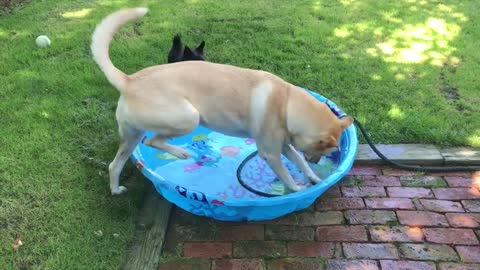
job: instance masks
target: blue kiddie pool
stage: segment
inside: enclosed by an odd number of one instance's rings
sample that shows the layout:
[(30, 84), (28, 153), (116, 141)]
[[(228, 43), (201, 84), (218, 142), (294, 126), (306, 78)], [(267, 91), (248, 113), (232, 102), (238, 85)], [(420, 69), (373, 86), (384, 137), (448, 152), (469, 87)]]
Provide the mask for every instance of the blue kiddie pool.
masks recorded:
[[(309, 207), (320, 195), (346, 175), (353, 165), (358, 143), (356, 127), (352, 125), (343, 132), (340, 142), (341, 152), (336, 150), (327, 156), (323, 157), (318, 164), (310, 164), (312, 168), (322, 180), (320, 183), (310, 186), (305, 191), (289, 193), (264, 160), (257, 155), (251, 156), (257, 150), (254, 139), (232, 137), (224, 135), (201, 126), (197, 127), (191, 134), (169, 140), (169, 142), (189, 150), (194, 155), (186, 160), (181, 160), (167, 153), (147, 146), (141, 143), (137, 147), (132, 156), (132, 160), (145, 176), (152, 182), (156, 189), (164, 198), (181, 208), (196, 215), (204, 216), (224, 221), (250, 221), (271, 220), (289, 213)], [(297, 183), (305, 185), (308, 181), (295, 165), (283, 157), (284, 163)], [(345, 115), (334, 103), (319, 94), (306, 90), (321, 102), (325, 102), (339, 118)], [(274, 197), (264, 197), (251, 192), (240, 184), (236, 173), (248, 187), (264, 193), (278, 195)], [(146, 138), (153, 136), (153, 133), (147, 133)]]

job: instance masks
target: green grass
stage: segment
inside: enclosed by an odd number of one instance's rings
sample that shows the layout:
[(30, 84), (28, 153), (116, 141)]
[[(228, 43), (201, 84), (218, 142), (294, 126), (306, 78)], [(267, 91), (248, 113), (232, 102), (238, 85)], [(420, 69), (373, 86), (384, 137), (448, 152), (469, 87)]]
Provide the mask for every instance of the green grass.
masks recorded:
[(402, 186), (407, 187), (414, 187), (435, 188), (441, 188), (448, 187), (447, 182), (441, 177), (436, 177), (432, 176), (430, 177), (421, 177), (409, 176), (411, 177), (401, 178), (400, 181)]
[[(114, 114), (118, 94), (108, 83), (91, 58), (89, 50), (90, 37), (96, 24), (104, 16), (122, 7), (147, 6), (152, 10), (145, 18), (122, 28), (111, 47), (111, 58), (119, 68), (129, 73), (154, 64), (165, 63), (173, 34), (181, 32), (187, 44), (196, 46), (201, 40), (206, 39), (206, 56), (210, 61), (266, 70), (277, 74), (295, 84), (315, 90), (330, 98), (365, 124), (376, 143), (430, 143), (440, 145), (459, 145), (480, 146), (480, 81), (479, 18), (476, 13), (480, 7), (480, 1), (431, 0), (367, 1), (334, 0), (292, 1), (217, 1), (213, 0), (163, 1), (93, 1), (35, 1), (0, 17), (0, 178), (0, 269), (118, 269), (125, 258), (127, 245), (132, 239), (135, 217), (141, 200), (143, 179), (130, 164), (121, 180), (129, 187), (129, 194), (119, 197), (110, 197), (108, 189), (106, 166), (115, 153), (118, 139)], [(35, 48), (34, 39), (39, 34), (46, 34), (52, 39), (52, 47), (45, 49)], [(11, 250), (17, 232), (25, 234), (24, 244), (16, 253)], [(103, 230), (102, 238), (95, 235), (97, 230)]]

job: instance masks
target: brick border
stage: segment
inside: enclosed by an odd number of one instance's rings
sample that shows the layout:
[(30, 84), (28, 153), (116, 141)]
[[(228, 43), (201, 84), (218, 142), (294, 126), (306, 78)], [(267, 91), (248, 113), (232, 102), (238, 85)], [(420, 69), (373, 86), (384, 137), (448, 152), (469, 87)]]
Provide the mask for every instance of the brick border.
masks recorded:
[[(396, 144), (386, 145), (378, 144), (377, 147), (386, 157), (394, 161), (406, 164), (446, 166), (471, 166), (480, 164), (480, 149), (464, 147), (441, 148), (433, 145), (419, 144)], [(373, 151), (368, 144), (359, 144), (357, 154), (355, 160), (355, 165), (377, 165), (386, 164)]]

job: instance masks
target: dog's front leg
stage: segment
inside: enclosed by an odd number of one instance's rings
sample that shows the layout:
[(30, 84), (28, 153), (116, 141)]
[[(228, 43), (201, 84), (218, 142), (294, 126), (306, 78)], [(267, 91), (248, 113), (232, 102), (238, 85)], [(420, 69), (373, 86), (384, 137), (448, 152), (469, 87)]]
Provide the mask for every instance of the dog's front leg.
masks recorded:
[(274, 172), (284, 184), (287, 188), (293, 191), (300, 191), (306, 189), (306, 187), (304, 186), (300, 186), (295, 183), (293, 178), (289, 173), (287, 169), (284, 165), (281, 160), (281, 156), (279, 153), (278, 155), (266, 153), (261, 153), (259, 154), (263, 157)]
[(296, 151), (292, 145), (288, 144), (283, 147), (283, 154), (301, 170), (309, 180), (315, 183), (319, 183), (321, 180), (313, 171), (311, 168), (302, 156)]

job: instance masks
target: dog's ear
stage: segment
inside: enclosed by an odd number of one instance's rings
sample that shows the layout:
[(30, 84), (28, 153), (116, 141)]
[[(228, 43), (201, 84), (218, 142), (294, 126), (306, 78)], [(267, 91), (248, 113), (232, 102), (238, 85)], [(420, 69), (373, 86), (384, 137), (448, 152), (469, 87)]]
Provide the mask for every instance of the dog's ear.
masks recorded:
[(183, 59), (181, 59), (183, 55), (183, 50), (182, 45), (181, 38), (179, 34), (176, 34), (173, 39), (172, 43), (172, 47), (169, 52), (168, 57), (168, 63), (172, 63), (181, 61)]
[(195, 53), (187, 46), (185, 46), (184, 51), (184, 58), (187, 59), (191, 59), (195, 57)]
[(172, 44), (172, 49), (173, 49), (177, 51), (181, 51), (182, 49), (182, 45), (181, 36), (178, 34), (176, 34), (173, 39)]
[(340, 121), (342, 129), (345, 129), (349, 127), (354, 121), (354, 119), (352, 117), (348, 116), (341, 118)]
[(327, 141), (327, 146), (330, 147), (338, 147), (338, 143), (337, 139), (333, 136), (331, 135), (329, 138), (328, 143)]
[(197, 53), (200, 53), (198, 54), (203, 55), (204, 45), (205, 47), (205, 41), (202, 41), (200, 45), (195, 49)]
[(321, 149), (337, 147), (338, 145), (338, 143), (334, 136), (330, 135), (323, 138), (323, 139), (316, 143), (316, 147), (317, 149)]

